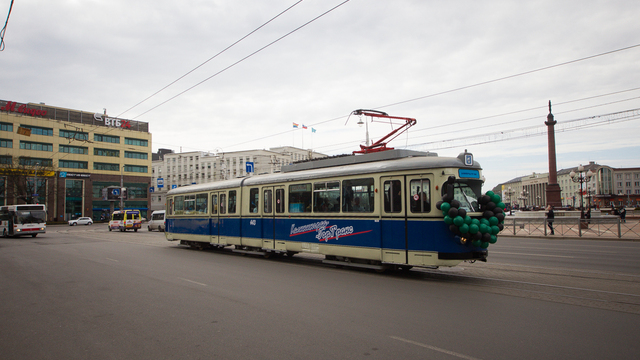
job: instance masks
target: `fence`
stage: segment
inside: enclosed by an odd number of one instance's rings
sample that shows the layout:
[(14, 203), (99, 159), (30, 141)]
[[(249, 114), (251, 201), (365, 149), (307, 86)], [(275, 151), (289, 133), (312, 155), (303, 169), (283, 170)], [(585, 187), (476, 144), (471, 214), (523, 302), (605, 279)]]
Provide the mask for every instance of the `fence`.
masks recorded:
[(612, 216), (605, 216), (589, 219), (581, 219), (578, 217), (560, 217), (551, 220), (554, 230), (555, 235), (551, 235), (550, 229), (548, 225), (549, 219), (538, 217), (514, 217), (508, 216), (504, 222), (504, 230), (500, 233), (503, 235), (526, 236), (555, 236), (616, 238), (623, 239), (640, 240), (640, 223), (637, 219), (629, 218), (624, 221), (618, 217)]

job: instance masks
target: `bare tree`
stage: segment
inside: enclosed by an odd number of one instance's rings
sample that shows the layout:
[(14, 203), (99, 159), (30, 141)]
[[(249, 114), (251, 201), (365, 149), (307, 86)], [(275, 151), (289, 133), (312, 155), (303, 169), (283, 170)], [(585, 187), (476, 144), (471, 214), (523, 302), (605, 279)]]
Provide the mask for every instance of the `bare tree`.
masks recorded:
[(38, 203), (44, 203), (46, 194), (46, 179), (45, 175), (50, 174), (54, 169), (51, 162), (30, 162), (13, 158), (12, 161), (6, 161), (0, 164), (0, 194), (4, 195), (7, 204), (14, 203), (36, 203), (36, 199)]

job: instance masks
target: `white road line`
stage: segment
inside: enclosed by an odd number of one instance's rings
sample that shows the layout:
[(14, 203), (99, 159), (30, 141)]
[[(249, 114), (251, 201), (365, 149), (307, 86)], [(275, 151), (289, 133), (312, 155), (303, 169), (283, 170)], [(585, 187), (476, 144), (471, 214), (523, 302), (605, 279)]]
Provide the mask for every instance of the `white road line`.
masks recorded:
[(194, 281), (188, 279), (182, 278), (179, 277), (179, 279), (186, 281), (190, 283), (196, 284), (202, 286), (207, 286), (206, 284)]
[(490, 253), (505, 254), (515, 255), (532, 256), (550, 257), (565, 258), (574, 258), (573, 256), (569, 256), (551, 255), (534, 254), (528, 253), (519, 253), (505, 252), (493, 251)]
[(418, 346), (426, 348), (454, 356), (464, 359), (471, 360), (480, 360), (480, 359), (451, 351), (433, 346), (417, 342), (399, 337), (395, 336), (390, 336), (390, 338)]
[(108, 258), (104, 258), (107, 260), (109, 260), (115, 262), (119, 262), (119, 260)]

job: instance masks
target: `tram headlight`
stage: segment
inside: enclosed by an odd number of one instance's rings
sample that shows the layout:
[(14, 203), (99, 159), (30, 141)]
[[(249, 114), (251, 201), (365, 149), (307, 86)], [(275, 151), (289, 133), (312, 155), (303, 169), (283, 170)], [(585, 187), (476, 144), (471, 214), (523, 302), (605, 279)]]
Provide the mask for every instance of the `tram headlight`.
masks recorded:
[(464, 245), (468, 243), (468, 239), (464, 237), (458, 236), (456, 236), (457, 240), (461, 243), (460, 244)]

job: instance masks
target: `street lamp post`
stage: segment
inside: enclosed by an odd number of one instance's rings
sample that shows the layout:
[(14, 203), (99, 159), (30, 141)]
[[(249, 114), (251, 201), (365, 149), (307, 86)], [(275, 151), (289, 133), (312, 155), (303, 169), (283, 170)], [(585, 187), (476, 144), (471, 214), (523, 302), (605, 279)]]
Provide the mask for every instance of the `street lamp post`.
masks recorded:
[(512, 214), (513, 205), (512, 201), (512, 197), (515, 193), (515, 192), (511, 187), (507, 187), (509, 188), (505, 191), (505, 195), (508, 197), (509, 201), (510, 215)]
[(518, 199), (523, 201), (523, 205), (526, 210), (526, 201), (528, 196), (528, 192), (525, 190), (523, 190), (520, 194), (520, 195)]
[(582, 212), (584, 210), (583, 197), (583, 184), (587, 182), (591, 179), (594, 174), (590, 169), (585, 173), (583, 165), (579, 165), (576, 172), (572, 170), (570, 173), (570, 177), (573, 182), (580, 184), (580, 207)]
[(38, 190), (38, 166), (41, 164), (38, 162), (35, 163), (34, 182), (34, 186), (32, 195), (34, 198), (34, 203), (37, 204), (38, 202), (38, 195), (39, 197)]

